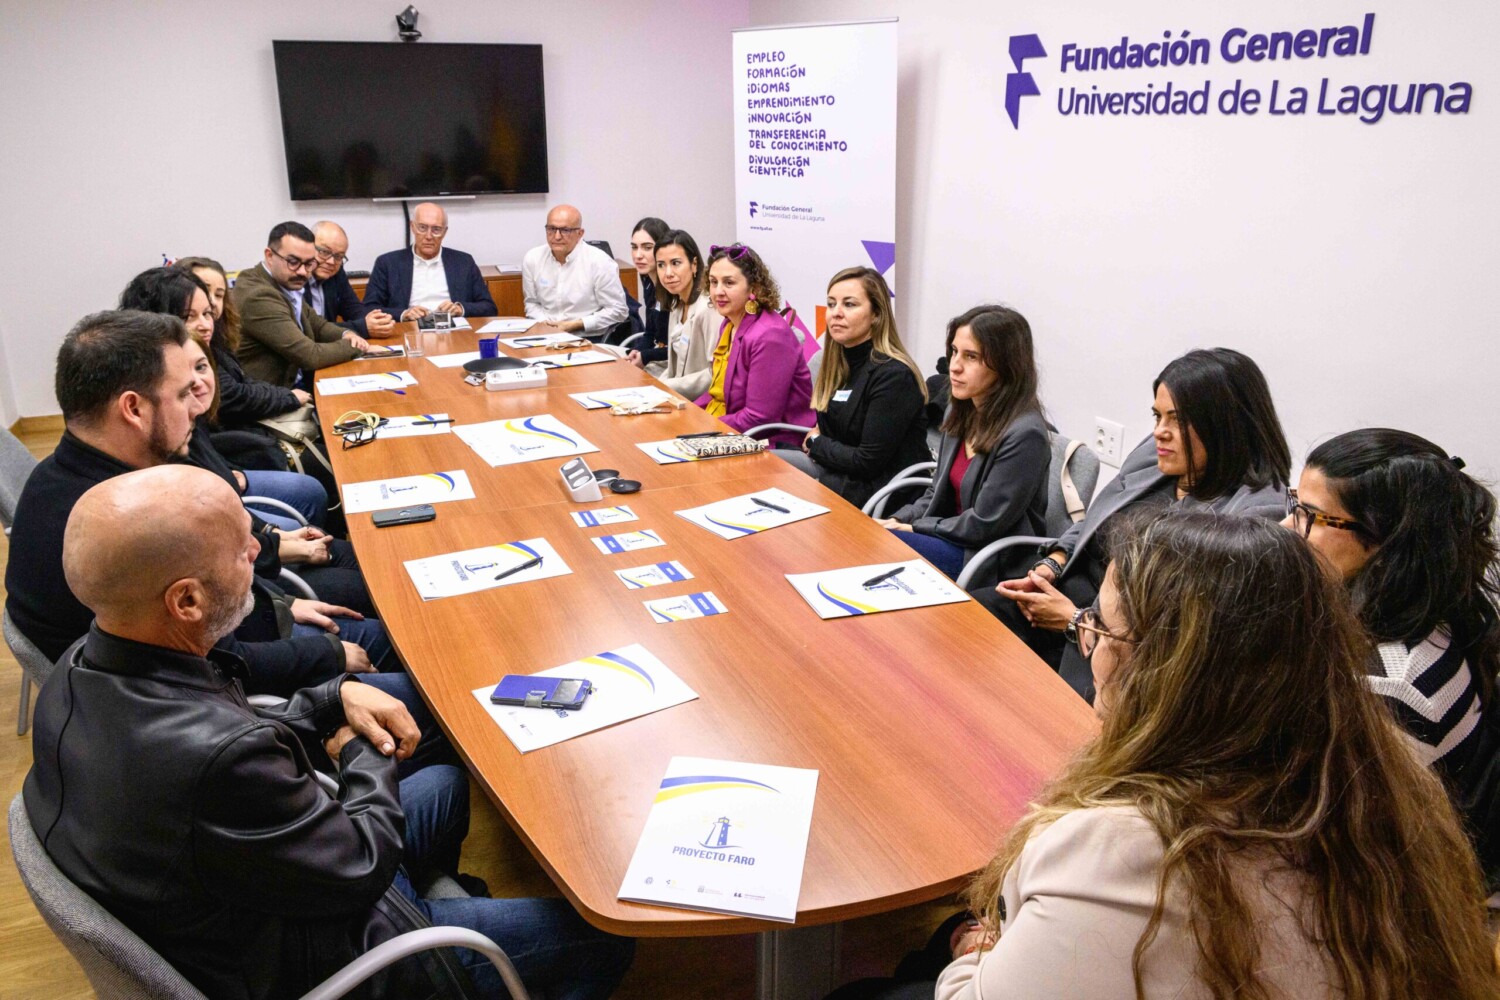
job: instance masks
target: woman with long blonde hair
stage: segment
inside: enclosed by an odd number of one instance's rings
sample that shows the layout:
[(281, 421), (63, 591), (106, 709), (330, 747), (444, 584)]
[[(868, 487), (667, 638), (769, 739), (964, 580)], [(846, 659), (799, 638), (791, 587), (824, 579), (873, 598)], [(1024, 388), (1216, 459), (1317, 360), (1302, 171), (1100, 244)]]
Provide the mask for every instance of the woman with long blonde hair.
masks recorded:
[(1079, 621), (1080, 649), (1095, 674), (1102, 731), (1040, 795), (969, 892), (975, 926), (954, 938), (955, 961), (937, 979), (938, 1000), (985, 997), (1399, 1000), (1419, 997), (1470, 1000), (1500, 996), (1479, 868), (1443, 786), (1411, 753), (1364, 677), (1370, 649), (1342, 587), (1322, 570), (1312, 550), (1273, 523), (1206, 512), (1175, 511), (1158, 515), (1117, 544), (1097, 604)]
[(813, 387), (812, 404), (818, 424), (804, 439), (801, 453), (780, 450), (777, 454), (859, 506), (900, 470), (931, 459), (925, 439), (927, 393), (920, 372), (901, 342), (891, 307), (891, 293), (882, 275), (867, 266), (842, 269), (829, 281), (822, 366)]

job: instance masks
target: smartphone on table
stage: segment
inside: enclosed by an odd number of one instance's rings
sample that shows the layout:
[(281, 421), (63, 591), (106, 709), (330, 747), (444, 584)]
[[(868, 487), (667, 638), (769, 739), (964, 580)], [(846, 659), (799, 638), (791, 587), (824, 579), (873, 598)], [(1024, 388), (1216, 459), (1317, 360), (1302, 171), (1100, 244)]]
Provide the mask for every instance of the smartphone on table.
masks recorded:
[(592, 683), (586, 679), (545, 677), (525, 675), (505, 675), (491, 694), (491, 701), (496, 704), (515, 705), (530, 707), (575, 710), (581, 708), (586, 699), (592, 692)]

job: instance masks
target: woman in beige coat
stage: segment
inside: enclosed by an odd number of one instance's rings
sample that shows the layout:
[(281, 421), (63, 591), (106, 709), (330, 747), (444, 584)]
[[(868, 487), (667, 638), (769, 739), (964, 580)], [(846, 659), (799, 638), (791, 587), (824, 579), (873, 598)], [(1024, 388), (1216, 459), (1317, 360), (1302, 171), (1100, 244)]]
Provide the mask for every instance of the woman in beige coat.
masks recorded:
[(691, 400), (707, 391), (711, 377), (711, 353), (718, 336), (721, 319), (703, 290), (704, 266), (700, 250), (691, 235), (681, 230), (672, 230), (656, 246), (658, 297), (668, 311), (667, 356), (664, 364), (649, 361), (633, 353), (630, 360), (661, 380), (666, 387)]

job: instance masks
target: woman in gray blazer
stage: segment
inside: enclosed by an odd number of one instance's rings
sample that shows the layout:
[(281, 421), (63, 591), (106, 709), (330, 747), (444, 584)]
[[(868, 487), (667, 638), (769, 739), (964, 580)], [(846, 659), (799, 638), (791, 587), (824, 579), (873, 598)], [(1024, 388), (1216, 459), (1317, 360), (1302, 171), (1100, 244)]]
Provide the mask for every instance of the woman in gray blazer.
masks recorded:
[[(975, 551), (1000, 538), (1043, 531), (1051, 446), (1038, 397), (1031, 329), (1022, 315), (1004, 306), (988, 305), (972, 309), (949, 322), (947, 339), (952, 402), (944, 419), (935, 476), (921, 497), (880, 522), (943, 572), (955, 578)], [(988, 583), (993, 584), (998, 574), (991, 572)]]
[(1254, 361), (1236, 350), (1218, 348), (1192, 351), (1167, 364), (1153, 385), (1154, 433), (1131, 452), (1116, 477), (1100, 489), (1083, 520), (1073, 525), (1024, 575), (981, 590), (973, 595), (1060, 672), (1085, 697), (1092, 700), (1092, 679), (1077, 652), (1074, 627), (1079, 615), (1095, 601), (1107, 565), (1109, 536), (1132, 516), (1172, 505), (1254, 517), (1283, 518), (1291, 457), (1264, 375)]

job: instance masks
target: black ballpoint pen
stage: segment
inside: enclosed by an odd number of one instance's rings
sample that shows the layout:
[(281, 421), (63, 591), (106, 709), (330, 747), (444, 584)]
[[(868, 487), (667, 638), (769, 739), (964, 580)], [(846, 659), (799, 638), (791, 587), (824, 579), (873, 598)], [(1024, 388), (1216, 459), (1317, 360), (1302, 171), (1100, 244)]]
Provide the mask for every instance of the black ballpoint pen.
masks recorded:
[(868, 589), (894, 577), (904, 571), (905, 566), (899, 566), (895, 568), (871, 578), (862, 584), (862, 589)]
[(443, 424), (449, 424), (454, 422), (454, 418), (442, 418), (440, 419), (424, 419), (413, 421), (410, 426), (427, 426)]
[(764, 508), (786, 514), (790, 513), (789, 509), (772, 503), (756, 496), (750, 497), (754, 503)]
[(500, 580), (521, 571), (540, 565), (543, 561), (543, 556), (536, 556), (526, 561), (505, 570), (495, 576), (495, 580)]

